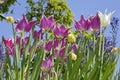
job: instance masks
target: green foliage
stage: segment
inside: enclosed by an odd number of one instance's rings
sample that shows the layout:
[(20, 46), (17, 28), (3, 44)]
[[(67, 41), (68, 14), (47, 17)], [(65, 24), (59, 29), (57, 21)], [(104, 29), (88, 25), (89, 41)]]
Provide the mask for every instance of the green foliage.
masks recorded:
[[(9, 7), (16, 2), (16, 0), (11, 0), (9, 1), (9, 0), (2, 0), (0, 2), (2, 2), (2, 3), (0, 3), (0, 13), (5, 13), (9, 11)], [(3, 1), (3, 2), (2, 1)]]
[(56, 21), (61, 24), (65, 24), (66, 26), (70, 26), (72, 22), (73, 18), (73, 15), (66, 2), (64, 1), (66, 0), (37, 0), (39, 1), (31, 0), (27, 0), (28, 5), (27, 10), (27, 14), (26, 14), (28, 19), (31, 20), (34, 18), (38, 19), (37, 20), (37, 23), (39, 23), (42, 13), (45, 13), (43, 14), (47, 15), (47, 17), (51, 15), (54, 15), (55, 22)]
[[(2, 14), (8, 12), (11, 5), (12, 5), (17, 1), (15, 0), (0, 0), (0, 14)], [(1, 18), (0, 18), (1, 21), (3, 19)]]

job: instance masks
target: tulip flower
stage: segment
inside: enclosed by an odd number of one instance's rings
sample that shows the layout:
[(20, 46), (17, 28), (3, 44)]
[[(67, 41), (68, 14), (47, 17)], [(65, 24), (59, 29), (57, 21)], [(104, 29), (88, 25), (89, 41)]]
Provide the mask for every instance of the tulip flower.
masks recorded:
[(37, 40), (42, 39), (43, 39), (44, 32), (43, 34), (42, 29), (38, 30), (40, 31), (36, 31), (36, 29), (33, 33), (33, 38), (35, 39), (39, 39)]
[(59, 40), (60, 39), (56, 39), (54, 42), (54, 55), (56, 58), (57, 54), (62, 58), (64, 55), (65, 47), (66, 43), (65, 39)]
[(25, 16), (24, 14), (22, 19), (17, 21), (17, 24), (15, 29), (16, 31), (21, 33), (22, 32), (29, 32), (33, 26), (36, 22), (36, 20), (33, 20), (28, 22), (25, 17)]
[[(23, 38), (22, 39), (22, 47), (26, 47), (25, 46), (27, 42), (29, 37), (25, 37)], [(20, 45), (20, 38), (22, 37), (17, 36), (16, 39), (16, 43)]]
[(66, 37), (68, 34), (68, 32), (70, 28), (67, 29), (64, 25), (62, 25), (59, 27), (56, 26), (54, 30), (54, 33), (55, 37), (59, 38), (57, 39), (62, 39)]
[(101, 26), (107, 27), (108, 25), (109, 27), (110, 21), (110, 20), (112, 16), (115, 11), (111, 12), (108, 14), (106, 14), (107, 10), (105, 12), (105, 14), (104, 14), (99, 11), (98, 13), (100, 20)]
[(88, 30), (89, 29), (91, 25), (90, 26), (90, 21), (89, 20), (85, 20), (83, 15), (81, 15), (81, 17), (80, 21), (76, 21), (75, 19), (75, 26), (76, 30), (80, 31), (84, 30)]
[(97, 12), (96, 16), (90, 16), (89, 19), (91, 23), (91, 29), (95, 31), (100, 29), (100, 20)]
[(65, 47), (61, 48), (61, 49), (59, 53), (60, 58), (63, 58), (65, 54)]
[(77, 50), (77, 44), (72, 44), (72, 48), (74, 52), (74, 54)]
[(51, 70), (52, 66), (52, 56), (49, 56), (47, 59), (42, 61), (42, 66), (41, 67), (42, 71), (47, 72), (49, 72)]
[(46, 31), (51, 30), (52, 30), (55, 24), (54, 19), (55, 18), (53, 16), (48, 17), (50, 18), (45, 18), (47, 17), (43, 14), (41, 19), (40, 22), (40, 28)]
[(53, 41), (49, 41), (45, 43), (45, 49), (48, 54), (51, 50), (52, 48)]
[(12, 40), (13, 39), (10, 39), (4, 38), (4, 42), (7, 49), (10, 55), (14, 56), (14, 44)]

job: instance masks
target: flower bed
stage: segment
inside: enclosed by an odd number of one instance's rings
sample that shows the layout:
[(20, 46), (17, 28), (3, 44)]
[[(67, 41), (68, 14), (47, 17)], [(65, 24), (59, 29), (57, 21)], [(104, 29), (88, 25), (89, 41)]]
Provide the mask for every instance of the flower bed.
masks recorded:
[(119, 48), (116, 48), (112, 43), (109, 45), (105, 35), (107, 26), (109, 26), (111, 17), (114, 12), (112, 12), (108, 14), (104, 14), (100, 12), (97, 12), (95, 16), (91, 16), (87, 19), (86, 20), (82, 14), (81, 17), (79, 21), (73, 20), (74, 22), (74, 26), (76, 30), (72, 30), (72, 28), (71, 27), (67, 27), (63, 24), (60, 24), (54, 21), (54, 16), (47, 17), (43, 14), (41, 19), (39, 25), (36, 25), (36, 20), (27, 21), (26, 17), (27, 16), (23, 15), (22, 19), (15, 22), (13, 18), (10, 16), (6, 17), (2, 16), (4, 19), (12, 24), (13, 34), (13, 39), (3, 37), (3, 42), (2, 44), (5, 49), (5, 50), (4, 57), (2, 51), (4, 51), (4, 50), (0, 45), (0, 56), (0, 60), (2, 60), (4, 64), (0, 71), (1, 71), (1, 79), (10, 80), (109, 80), (113, 78), (114, 77), (114, 73), (118, 60), (118, 54), (114, 54), (119, 52)]

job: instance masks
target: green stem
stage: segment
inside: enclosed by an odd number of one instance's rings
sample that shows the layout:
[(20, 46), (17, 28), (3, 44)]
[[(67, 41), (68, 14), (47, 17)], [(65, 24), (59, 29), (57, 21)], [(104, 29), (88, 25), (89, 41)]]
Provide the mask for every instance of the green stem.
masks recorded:
[(95, 33), (92, 35), (94, 35), (94, 39), (93, 42), (94, 40), (93, 48), (93, 52), (95, 52)]
[(103, 67), (104, 55), (104, 38), (106, 30), (105, 32), (105, 29), (103, 35), (102, 39), (103, 41), (102, 46), (102, 50), (101, 63), (101, 71), (103, 71)]
[(54, 71), (55, 76), (55, 80), (58, 80), (58, 76), (56, 72)]
[(102, 80), (102, 70), (101, 57), (101, 47), (102, 35), (101, 30), (102, 32), (102, 28), (100, 26), (100, 36), (99, 49), (99, 54), (98, 54), (100, 65), (100, 73), (99, 80)]

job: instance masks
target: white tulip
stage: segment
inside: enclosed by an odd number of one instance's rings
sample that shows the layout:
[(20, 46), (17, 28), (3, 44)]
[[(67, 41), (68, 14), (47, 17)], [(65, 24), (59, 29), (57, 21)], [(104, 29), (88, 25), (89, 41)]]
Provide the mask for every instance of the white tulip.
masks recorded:
[(99, 11), (98, 14), (100, 19), (101, 27), (104, 26), (105, 27), (109, 26), (111, 17), (115, 11), (111, 12), (108, 14), (107, 15), (107, 10), (105, 10), (105, 14), (104, 14)]

